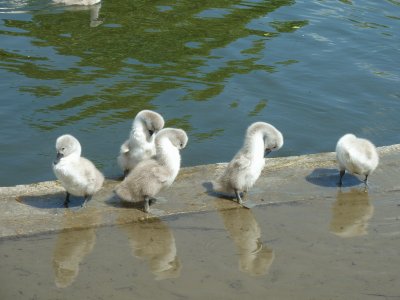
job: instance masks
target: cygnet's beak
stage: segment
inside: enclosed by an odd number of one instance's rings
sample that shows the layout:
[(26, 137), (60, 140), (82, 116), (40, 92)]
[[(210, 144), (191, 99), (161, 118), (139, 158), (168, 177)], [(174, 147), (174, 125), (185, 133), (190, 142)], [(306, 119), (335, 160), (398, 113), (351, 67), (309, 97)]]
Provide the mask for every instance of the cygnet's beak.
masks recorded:
[(152, 136), (155, 132), (156, 131), (150, 130), (149, 131), (149, 135)]
[(265, 157), (272, 152), (272, 150), (268, 148), (266, 150), (265, 148), (264, 157)]
[(62, 159), (64, 155), (60, 152), (57, 152), (56, 158), (53, 163), (54, 163), (55, 166), (61, 159), (61, 157)]

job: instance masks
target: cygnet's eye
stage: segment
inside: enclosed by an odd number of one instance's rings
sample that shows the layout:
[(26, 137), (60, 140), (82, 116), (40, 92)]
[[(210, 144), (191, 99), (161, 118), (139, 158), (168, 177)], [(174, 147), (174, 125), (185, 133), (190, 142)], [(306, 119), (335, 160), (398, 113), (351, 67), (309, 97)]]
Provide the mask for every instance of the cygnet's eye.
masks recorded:
[(64, 147), (60, 150), (64, 151), (65, 149), (65, 147)]
[(183, 146), (182, 142), (180, 145), (181, 149)]

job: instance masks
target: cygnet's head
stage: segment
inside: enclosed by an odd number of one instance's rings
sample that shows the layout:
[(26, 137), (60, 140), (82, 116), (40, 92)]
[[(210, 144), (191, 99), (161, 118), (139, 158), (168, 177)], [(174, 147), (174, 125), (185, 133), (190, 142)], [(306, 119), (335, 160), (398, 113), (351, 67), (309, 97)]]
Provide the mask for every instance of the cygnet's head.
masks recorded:
[(175, 147), (179, 149), (183, 149), (187, 145), (188, 139), (188, 137), (185, 131), (181, 129), (169, 128), (163, 128), (156, 136), (156, 145), (160, 140), (164, 138), (168, 138)]
[(165, 122), (162, 116), (159, 114), (153, 111), (149, 110), (141, 110), (137, 115), (137, 117), (141, 119), (145, 126), (148, 131), (147, 133), (149, 137), (161, 130), (164, 126)]
[(259, 132), (263, 134), (265, 153), (266, 155), (273, 151), (274, 151), (278, 150), (283, 146), (284, 142), (282, 133), (273, 126), (270, 124), (263, 122), (256, 122), (249, 126), (247, 130), (247, 136), (252, 135)]
[(67, 157), (71, 155), (75, 155), (79, 157), (81, 154), (81, 146), (78, 140), (74, 137), (71, 135), (67, 134), (59, 137), (56, 141), (56, 146), (57, 156), (55, 162), (54, 160), (54, 164), (57, 164), (63, 157)]
[(354, 140), (358, 138), (353, 134), (352, 133), (348, 133), (344, 135), (339, 139), (338, 143), (341, 142), (350, 140)]

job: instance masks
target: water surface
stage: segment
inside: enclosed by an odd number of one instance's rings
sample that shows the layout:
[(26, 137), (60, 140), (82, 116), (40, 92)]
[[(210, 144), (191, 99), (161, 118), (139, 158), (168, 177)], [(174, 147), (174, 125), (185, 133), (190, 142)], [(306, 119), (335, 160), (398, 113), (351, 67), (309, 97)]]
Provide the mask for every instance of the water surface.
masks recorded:
[(0, 133), (0, 186), (55, 179), (50, 167), (54, 156), (54, 141), (60, 134), (71, 133), (81, 141), (84, 155), (92, 159), (107, 176), (119, 175), (116, 159), (120, 145), (128, 135), (132, 120), (139, 110), (155, 109), (165, 117), (168, 126), (181, 127), (189, 133), (189, 145), (182, 153), (184, 166), (228, 161), (241, 145), (245, 129), (252, 122), (262, 120), (274, 124), (285, 135), (285, 146), (275, 155), (285, 156), (334, 150), (337, 139), (347, 131), (370, 139), (378, 145), (398, 143), (400, 139), (398, 117), (400, 93), (399, 37), (400, 5), (398, 1), (210, 1), (206, 2), (178, 1), (104, 0), (101, 5), (83, 8), (54, 5), (50, 0), (26, 1), (1, 0), (0, 5), (0, 114), (2, 129)]

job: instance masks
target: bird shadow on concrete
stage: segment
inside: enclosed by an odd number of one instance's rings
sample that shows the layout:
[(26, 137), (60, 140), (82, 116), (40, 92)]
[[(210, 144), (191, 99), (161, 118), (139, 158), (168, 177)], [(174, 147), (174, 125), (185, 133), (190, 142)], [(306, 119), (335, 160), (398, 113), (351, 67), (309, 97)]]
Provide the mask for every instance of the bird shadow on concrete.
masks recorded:
[(235, 197), (232, 195), (230, 196), (226, 194), (216, 192), (213, 188), (213, 186), (212, 182), (203, 182), (202, 185), (206, 190), (207, 195), (212, 196), (210, 197), (220, 198), (228, 200), (233, 200)]
[[(144, 201), (136, 201), (134, 202), (126, 201), (120, 198), (117, 194), (113, 192), (111, 196), (107, 198), (108, 199), (104, 202), (108, 205), (116, 208), (120, 208), (137, 209), (143, 211)], [(163, 203), (167, 201), (163, 198), (159, 197), (160, 198), (154, 198), (150, 199), (150, 206), (155, 204), (158, 203)]]
[(235, 203), (235, 205), (249, 209), (257, 205), (255, 202), (249, 199), (248, 198), (249, 195), (245, 194), (242, 193), (243, 204), (238, 204), (235, 196), (227, 194), (217, 192), (213, 189), (213, 185), (212, 182), (203, 182), (202, 185), (206, 190), (206, 193), (210, 196), (216, 198), (216, 202), (221, 201), (217, 199), (220, 199), (227, 200), (231, 203)]
[[(64, 201), (66, 196), (65, 192), (60, 192), (60, 193), (40, 195), (41, 196), (21, 196), (17, 198), (17, 201), (22, 204), (28, 205), (40, 209), (57, 209), (61, 208), (65, 209), (64, 205)], [(76, 197), (71, 195), (69, 204), (68, 209), (80, 209), (84, 201), (84, 197)]]
[[(339, 172), (337, 169), (315, 168), (310, 174), (306, 176), (306, 180), (311, 183), (319, 186), (326, 187), (339, 187)], [(353, 175), (346, 172), (346, 173), (343, 177), (342, 183), (342, 187), (350, 187), (358, 185), (363, 182), (357, 177)]]
[(119, 208), (127, 208), (140, 209), (142, 206), (143, 208), (143, 202), (130, 202), (122, 200), (115, 192), (112, 192), (112, 195), (106, 199), (105, 203), (108, 205), (112, 207)]

